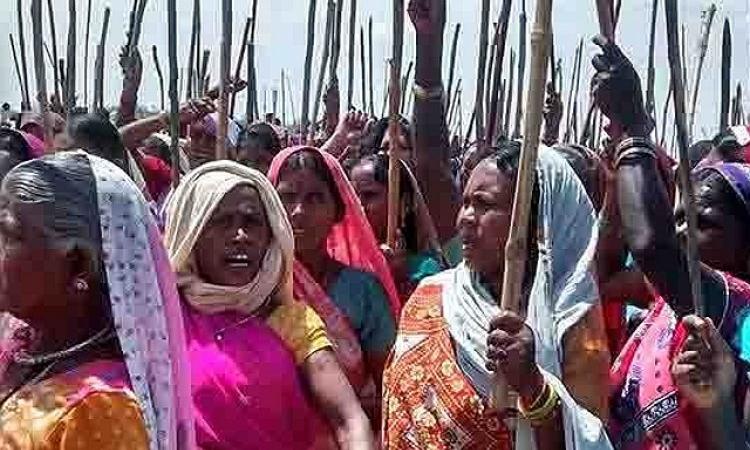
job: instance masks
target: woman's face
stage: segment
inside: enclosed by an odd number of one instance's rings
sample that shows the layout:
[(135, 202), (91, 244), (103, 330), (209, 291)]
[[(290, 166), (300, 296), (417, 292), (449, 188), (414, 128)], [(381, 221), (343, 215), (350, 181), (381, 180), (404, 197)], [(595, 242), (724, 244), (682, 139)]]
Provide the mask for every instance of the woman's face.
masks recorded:
[(457, 224), (458, 230), (463, 242), (464, 259), (471, 268), (486, 277), (495, 277), (501, 274), (503, 266), (501, 255), (508, 237), (511, 217), (514, 180), (504, 174), (491, 162), (482, 162), (474, 169), (467, 183), (463, 197), (463, 203), (458, 215)]
[(326, 182), (316, 173), (308, 168), (298, 170), (282, 170), (277, 187), (278, 193), (285, 208), (294, 231), (296, 251), (311, 251), (324, 249), (330, 231), (337, 221), (337, 209), (334, 195)]
[(75, 275), (76, 258), (72, 257), (65, 252), (51, 247), (43, 237), (43, 215), (38, 206), (7, 201), (4, 194), (0, 194), (0, 236), (0, 311), (9, 313), (22, 320), (32, 321), (36, 318), (52, 314), (56, 307), (66, 306), (55, 302), (69, 297)]
[(250, 141), (245, 144), (237, 148), (236, 157), (237, 162), (246, 166), (257, 170), (265, 174), (267, 174), (274, 156), (271, 152), (264, 148), (257, 142)]
[(375, 167), (373, 162), (365, 162), (355, 166), (351, 173), (350, 179), (364, 209), (370, 224), (380, 242), (385, 240), (387, 229), (387, 216), (388, 212), (387, 197), (387, 186), (375, 180)]
[[(747, 273), (750, 254), (750, 243), (748, 237), (747, 224), (742, 222), (735, 211), (731, 210), (725, 197), (727, 193), (720, 188), (717, 179), (701, 181), (695, 185), (695, 198), (697, 219), (696, 238), (701, 261), (715, 269), (737, 274)], [(685, 216), (683, 208), (679, 205), (676, 215), (676, 219), (680, 237), (684, 239), (686, 235)]]
[(224, 286), (243, 286), (253, 281), (259, 271), (272, 238), (272, 232), (268, 222), (264, 206), (256, 189), (249, 186), (238, 186), (225, 195), (217, 207), (198, 240), (195, 247), (196, 262), (200, 278), (209, 283)]

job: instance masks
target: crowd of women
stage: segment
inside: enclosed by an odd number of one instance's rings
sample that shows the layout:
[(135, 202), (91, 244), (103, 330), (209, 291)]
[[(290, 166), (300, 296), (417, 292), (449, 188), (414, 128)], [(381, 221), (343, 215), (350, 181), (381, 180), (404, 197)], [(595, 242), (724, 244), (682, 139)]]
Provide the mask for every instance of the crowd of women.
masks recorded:
[[(703, 317), (695, 315), (684, 242), (687, 218), (677, 204), (676, 163), (651, 141), (653, 123), (644, 107), (638, 73), (617, 45), (599, 37), (591, 95), (608, 120), (609, 141), (593, 149), (558, 142), (561, 101), (553, 94), (547, 99), (544, 134), (535, 173), (520, 314), (498, 307), (521, 145), (509, 139), (456, 152), (447, 133), (441, 74), (442, 24), (425, 1), (409, 9), (418, 36), (414, 117), (389, 134), (387, 120), (375, 120), (359, 112), (326, 111), (328, 134), (301, 137), (273, 120), (251, 124), (227, 123), (228, 160), (215, 160), (219, 119), (212, 99), (188, 102), (180, 109), (181, 137), (178, 159), (170, 155), (167, 114), (129, 121), (125, 102), (116, 123), (99, 114), (51, 115), (52, 121), (26, 111), (15, 124), (0, 129), (0, 309), (4, 314), (0, 358), (0, 449), (438, 449), (745, 449), (750, 413), (747, 378), (750, 348), (750, 128), (735, 127), (691, 147), (691, 167), (696, 200)], [(387, 247), (389, 152), (395, 138), (402, 153), (397, 246)], [(515, 401), (510, 406), (498, 404), (497, 390), (506, 383)]]

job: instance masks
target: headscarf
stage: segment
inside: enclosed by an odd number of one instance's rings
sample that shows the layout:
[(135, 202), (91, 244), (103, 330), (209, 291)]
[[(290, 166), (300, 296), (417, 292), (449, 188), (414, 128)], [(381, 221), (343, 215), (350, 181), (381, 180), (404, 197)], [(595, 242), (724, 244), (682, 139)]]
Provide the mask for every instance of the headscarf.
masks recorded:
[[(541, 148), (537, 164), (537, 177), (540, 193), (538, 216), (538, 261), (525, 320), (535, 334), (536, 362), (545, 372), (545, 376), (561, 394), (565, 419), (567, 448), (602, 448), (586, 444), (592, 439), (599, 443), (600, 421), (591, 421), (594, 417), (572, 401), (561, 382), (564, 355), (563, 340), (566, 332), (583, 318), (598, 301), (598, 291), (592, 268), (597, 239), (597, 225), (593, 207), (582, 184), (571, 167), (561, 156), (546, 148)], [(496, 300), (481, 284), (478, 276), (463, 262), (459, 267), (442, 273), (424, 283), (439, 283), (443, 285), (443, 312), (455, 345), (458, 364), (480, 394), (489, 399), (494, 374), (486, 369), (487, 336), (489, 332), (491, 319), (501, 312)], [(519, 439), (524, 440), (530, 438), (530, 430), (519, 429)], [(580, 433), (581, 426), (595, 434)], [(520, 444), (517, 448), (531, 448)]]
[(336, 158), (329, 154), (312, 147), (301, 146), (287, 149), (278, 154), (272, 161), (268, 177), (275, 187), (279, 184), (280, 172), (289, 157), (301, 151), (310, 151), (319, 153), (323, 158), (333, 180), (344, 207), (343, 217), (330, 231), (327, 242), (328, 251), (330, 256), (345, 265), (371, 273), (376, 276), (386, 292), (394, 318), (398, 318), (400, 310), (400, 303), (396, 287), (386, 259), (382, 253), (359, 200), (343, 169)]
[[(292, 300), (292, 288), (293, 234), (283, 206), (273, 187), (261, 173), (231, 161), (223, 160), (208, 163), (189, 173), (174, 192), (166, 207), (165, 241), (172, 266), (178, 274), (178, 283), (189, 304), (203, 313), (211, 314), (229, 311), (236, 311), (246, 314), (253, 314), (275, 294), (284, 302)], [(219, 203), (233, 188), (245, 185), (256, 189), (264, 206), (273, 237), (260, 269), (254, 280), (244, 286), (236, 287), (210, 284), (200, 278), (195, 264), (193, 251), (197, 242)]]
[(746, 212), (750, 215), (750, 165), (742, 163), (721, 163), (716, 165), (706, 167), (701, 170), (708, 171), (715, 171), (725, 180), (730, 187), (732, 191), (745, 208)]
[(35, 136), (31, 134), (24, 132), (20, 132), (25, 141), (27, 145), (28, 155), (29, 159), (42, 157), (45, 153), (45, 146), (44, 142)]
[(195, 449), (189, 371), (187, 360), (183, 324), (176, 285), (156, 223), (141, 193), (126, 174), (113, 164), (98, 157), (80, 152), (88, 157), (95, 178), (102, 243), (102, 251), (111, 308), (118, 337), (134, 392), (139, 402), (149, 436), (151, 450), (178, 449), (178, 431), (184, 448)]

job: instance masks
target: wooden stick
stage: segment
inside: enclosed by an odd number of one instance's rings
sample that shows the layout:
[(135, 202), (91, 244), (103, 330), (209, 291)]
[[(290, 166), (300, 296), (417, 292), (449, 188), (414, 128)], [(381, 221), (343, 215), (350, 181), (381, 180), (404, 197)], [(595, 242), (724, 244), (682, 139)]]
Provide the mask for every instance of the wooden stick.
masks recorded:
[(68, 30), (67, 53), (66, 61), (67, 65), (66, 85), (67, 99), (66, 109), (68, 116), (72, 115), (76, 106), (76, 59), (77, 41), (76, 0), (69, 0), (68, 4), (69, 22)]
[(502, 6), (498, 22), (499, 23), (498, 38), (495, 50), (496, 52), (493, 85), (489, 105), (490, 111), (488, 119), (488, 124), (486, 138), (488, 145), (493, 145), (495, 141), (498, 122), (498, 112), (502, 110), (503, 103), (499, 99), (500, 87), (502, 79), (502, 75), (507, 35), (512, 0), (504, 0)]
[(656, 25), (659, 0), (653, 0), (652, 5), (652, 9), (649, 44), (648, 67), (646, 89), (646, 110), (650, 117), (655, 118), (655, 100), (654, 96), (655, 74), (655, 57), (654, 53), (655, 49), (656, 31)]
[[(292, 123), (296, 124), (297, 123), (297, 118), (295, 110), (293, 95), (289, 95), (291, 113), (292, 115)], [(291, 82), (287, 75), (288, 91), (289, 93), (293, 92), (291, 88)]]
[(313, 105), (313, 112), (311, 118), (314, 131), (317, 122), (324, 82), (330, 56), (331, 45), (330, 44), (333, 39), (335, 14), (336, 14), (336, 5), (334, 0), (328, 0), (327, 5), (327, 11), (325, 27), (325, 37), (323, 49), (323, 53), (317, 81)]
[(228, 159), (228, 149), (229, 143), (227, 135), (228, 131), (229, 109), (229, 91), (231, 63), (232, 33), (232, 18), (233, 0), (222, 0), (222, 23), (221, 27), (222, 35), (221, 39), (220, 72), (219, 77), (220, 95), (218, 103), (218, 119), (216, 145), (216, 160)]
[[(236, 83), (240, 78), (242, 69), (244, 66), (244, 61), (251, 24), (251, 19), (247, 17), (242, 39), (240, 42), (240, 53), (238, 57), (237, 63), (233, 79)], [(229, 114), (233, 118), (236, 104), (237, 90), (232, 90), (230, 103)]]
[[(179, 183), (179, 133), (180, 129), (179, 118), (179, 95), (177, 89), (178, 74), (177, 51), (177, 11), (176, 0), (167, 0), (168, 16), (168, 48), (169, 70), (169, 87), (170, 109), (170, 146), (172, 178), (172, 185), (174, 189)], [(192, 70), (191, 66), (188, 70)]]
[(406, 114), (405, 108), (406, 104), (406, 100), (408, 95), (408, 90), (409, 82), (414, 65), (414, 61), (411, 61), (408, 67), (405, 75), (402, 79), (401, 84), (401, 90), (400, 111), (401, 115)]
[(488, 36), (490, 5), (490, 0), (481, 0), (481, 20), (479, 36), (479, 57), (477, 71), (477, 78), (475, 106), (476, 135), (480, 150), (483, 151), (485, 147), (485, 123), (484, 100), (485, 78), (487, 60)]
[(272, 91), (272, 113), (275, 120), (277, 117), (278, 95), (278, 90), (274, 89)]
[(157, 49), (156, 45), (152, 45), (152, 55), (153, 61), (157, 74), (159, 84), (160, 92), (160, 111), (165, 111), (165, 92), (164, 79), (162, 70), (158, 56)]
[(257, 92), (256, 88), (257, 84), (255, 68), (255, 44), (251, 41), (246, 43), (247, 49), (247, 66), (248, 90), (246, 108), (246, 120), (248, 124), (253, 122), (258, 119), (257, 102)]
[(106, 40), (108, 32), (110, 17), (110, 7), (105, 8), (103, 22), (100, 39), (97, 48), (97, 53), (95, 63), (95, 71), (94, 102), (94, 111), (101, 112), (104, 108), (104, 101), (103, 97), (104, 89), (104, 63), (106, 44)]
[(374, 117), (375, 116), (374, 103), (374, 81), (373, 73), (374, 75), (373, 54), (373, 19), (370, 15), (368, 24), (369, 46), (369, 52), (368, 50), (369, 58), (369, 103), (370, 115)]
[(47, 0), (47, 8), (50, 30), (50, 38), (52, 66), (54, 89), (54, 94), (58, 102), (62, 99), (60, 91), (60, 82), (61, 74), (58, 73), (57, 67), (58, 55), (57, 38), (54, 12), (52, 4), (52, 0)]
[(67, 87), (66, 89), (67, 84), (66, 77), (65, 60), (61, 58), (58, 60), (58, 64), (55, 68), (55, 70), (58, 70), (60, 75), (60, 81), (62, 88), (63, 86), (62, 93), (62, 104), (65, 105), (67, 104)]
[(133, 31), (130, 42), (130, 51), (132, 52), (139, 44), (145, 10), (146, 5), (148, 0), (139, 0), (138, 7), (136, 15), (134, 24)]
[(90, 42), (90, 28), (91, 20), (92, 0), (88, 0), (87, 9), (87, 13), (84, 49), (84, 69), (83, 80), (84, 86), (83, 103), (87, 108), (89, 105), (88, 101), (89, 87), (89, 64)]
[(673, 81), (670, 76), (669, 86), (665, 102), (663, 106), (662, 115), (662, 126), (660, 135), (661, 139), (659, 143), (661, 147), (664, 147), (666, 142), (666, 131), (668, 110), (670, 102), (672, 98), (673, 89), (672, 86)]
[(494, 68), (498, 35), (498, 30), (499, 22), (494, 22), (492, 28), (492, 42), (488, 49), (489, 60), (486, 68), (484, 92), (485, 118), (485, 131), (489, 128), (488, 122), (492, 87), (493, 83)]
[(513, 90), (515, 79), (515, 68), (516, 56), (515, 51), (511, 47), (509, 66), (510, 73), (507, 82), (506, 98), (503, 128), (501, 137), (506, 138), (510, 136), (510, 121), (513, 97)]
[(281, 118), (282, 126), (287, 126), (286, 115), (286, 94), (285, 77), (285, 73), (283, 68), (281, 74)]
[[(545, 93), (551, 22), (552, 0), (537, 0), (535, 18), (530, 41), (531, 48), (530, 83), (526, 99), (527, 106), (524, 124), (523, 140), (512, 210), (510, 230), (504, 253), (505, 260), (500, 308), (525, 316), (526, 312), (521, 310), (522, 285), (528, 252), (529, 221), (530, 216), (540, 132), (543, 119), (542, 115)], [(508, 384), (502, 372), (496, 372), (496, 376), (493, 402), (496, 409), (503, 411), (516, 406), (508, 394)]]
[(354, 96), (354, 74), (355, 58), (356, 36), (356, 26), (357, 4), (357, 0), (351, 0), (350, 5), (349, 27), (348, 40), (348, 69), (347, 104), (347, 110), (353, 110), (354, 106), (353, 102)]
[(23, 23), (23, 11), (22, 0), (17, 0), (17, 17), (18, 33), (20, 56), (23, 82), (22, 85), (22, 96), (23, 100), (21, 109), (25, 111), (31, 110), (31, 104), (29, 91), (28, 68), (26, 53), (26, 47)]
[(722, 132), (727, 128), (728, 122), (729, 104), (731, 76), (732, 40), (730, 25), (728, 19), (725, 19), (723, 30), (722, 41), (721, 68), (721, 93), (719, 131)]
[(580, 50), (578, 56), (578, 60), (576, 70), (576, 79), (574, 95), (573, 100), (573, 104), (572, 117), (571, 117), (574, 140), (578, 140), (578, 112), (580, 85), (581, 76), (582, 68), (583, 46), (583, 42), (581, 42)]
[(689, 116), (688, 139), (690, 141), (692, 140), (695, 118), (695, 114), (700, 86), (703, 65), (707, 51), (711, 28), (716, 11), (716, 6), (712, 3), (704, 14), (703, 32), (700, 43), (698, 65), (696, 69)]
[(361, 76), (361, 95), (362, 103), (361, 107), (362, 111), (367, 111), (368, 108), (366, 84), (367, 77), (366, 72), (365, 42), (364, 27), (360, 27), (360, 54)]
[(680, 162), (678, 170), (681, 184), (680, 194), (687, 219), (687, 260), (694, 306), (694, 313), (702, 317), (704, 316), (704, 311), (702, 299), (700, 262), (698, 256), (697, 244), (695, 232), (697, 223), (693, 192), (688, 161), (688, 154), (689, 138), (685, 118), (685, 99), (681, 69), (680, 50), (678, 36), (679, 21), (677, 0), (665, 0), (665, 10), (667, 26), (668, 48), (668, 54), (672, 79), (675, 115), (679, 147)]
[(193, 83), (194, 65), (197, 58), (197, 48), (198, 28), (200, 21), (199, 17), (200, 15), (200, 0), (194, 0), (193, 5), (193, 9), (192, 26), (189, 52), (188, 59), (187, 90), (186, 96), (188, 100), (193, 98)]
[(454, 123), (456, 115), (456, 110), (458, 103), (459, 98), (459, 94), (461, 90), (462, 79), (459, 79), (457, 83), (455, 91), (453, 95), (451, 96), (452, 100), (452, 104), (449, 109), (448, 121), (449, 127)]
[[(10, 47), (11, 47), (14, 64), (15, 69), (19, 85), (21, 92), (23, 92), (23, 81), (20, 68), (14, 40), (12, 34), (9, 34)], [(21, 102), (24, 103), (23, 97), (23, 93), (22, 98)]]
[(611, 0), (597, 0), (596, 3), (600, 34), (614, 43), (615, 30), (614, 22), (614, 8)]
[(566, 115), (566, 130), (563, 139), (566, 143), (570, 141), (571, 125), (572, 109), (573, 103), (574, 89), (578, 64), (579, 56), (582, 46), (582, 39), (576, 48), (572, 65), (570, 87), (569, 85), (568, 94), (567, 105), (565, 109)]
[(457, 23), (455, 27), (453, 37), (450, 56), (449, 69), (449, 77), (447, 93), (446, 105), (450, 107), (452, 99), (451, 96), (455, 74), (455, 65), (457, 53), (458, 38), (459, 38), (461, 28), (461, 24)]
[(390, 58), (385, 61), (384, 68), (384, 75), (383, 79), (384, 81), (383, 85), (382, 106), (380, 111), (380, 117), (385, 117), (386, 111), (386, 107), (388, 106), (388, 102), (390, 93), (390, 81), (391, 63)]
[(401, 131), (400, 122), (401, 96), (400, 92), (401, 70), (403, 51), (404, 19), (404, 0), (393, 0), (393, 52), (391, 61), (389, 123), (388, 131), (390, 139), (389, 151), (388, 186), (387, 246), (392, 249), (396, 248), (398, 232), (400, 202), (400, 162), (402, 157), (400, 145), (400, 139)]
[(331, 44), (331, 54), (329, 74), (329, 83), (332, 84), (338, 80), (338, 68), (340, 56), (341, 42), (341, 32), (343, 8), (344, 0), (336, 0), (335, 16), (332, 29)]
[(198, 93), (201, 97), (205, 95), (205, 92), (208, 88), (206, 80), (207, 73), (210, 56), (210, 50), (205, 49), (203, 52), (202, 60), (201, 64), (201, 68), (199, 72), (198, 85)]
[(314, 46), (316, 6), (317, 0), (309, 0), (309, 5), (307, 29), (307, 42), (303, 84), (301, 121), (302, 134), (307, 135), (309, 123), (310, 89), (311, 85), (312, 69), (312, 63)]
[[(681, 24), (681, 56), (683, 64), (682, 72), (684, 86), (685, 98), (687, 99), (691, 98), (690, 91), (691, 93), (691, 88), (690, 81), (688, 75), (688, 71), (689, 61), (687, 57), (688, 40), (687, 35), (687, 28), (685, 24)], [(676, 132), (676, 125), (673, 135), (673, 141), (675, 140)]]
[(522, 9), (519, 18), (519, 49), (518, 58), (517, 97), (513, 136), (514, 139), (521, 137), (523, 109), (523, 102), (520, 100), (523, 96), (525, 76), (526, 56), (526, 35), (527, 21), (525, 0), (522, 0)]
[(42, 5), (41, 0), (32, 0), (31, 7), (34, 64), (36, 80), (37, 94), (37, 100), (43, 121), (45, 148), (48, 153), (52, 150), (53, 140), (53, 132), (49, 114), (49, 107), (46, 80), (43, 47), (42, 43), (43, 37), (42, 10)]

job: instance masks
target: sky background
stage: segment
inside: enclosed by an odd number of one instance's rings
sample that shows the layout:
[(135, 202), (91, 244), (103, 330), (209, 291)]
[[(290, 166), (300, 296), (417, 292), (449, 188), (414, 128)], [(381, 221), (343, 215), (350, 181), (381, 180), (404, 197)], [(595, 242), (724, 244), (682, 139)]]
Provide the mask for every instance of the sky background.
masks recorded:
[[(257, 65), (260, 105), (263, 109), (263, 91), (267, 91), (268, 109), (271, 109), (271, 90), (279, 88), (282, 68), (287, 72), (292, 85), (291, 100), (298, 118), (300, 110), (309, 0), (259, 0), (257, 34)], [(720, 77), (721, 34), (724, 18), (731, 20), (733, 37), (732, 85), (741, 80), (744, 90), (750, 87), (750, 0), (725, 0), (715, 2), (718, 9), (713, 26), (699, 93), (695, 138), (713, 135), (718, 125)], [(593, 71), (589, 62), (596, 50), (590, 39), (598, 30), (594, 0), (557, 0), (553, 14), (556, 56), (563, 59), (563, 90), (567, 93), (573, 57), (579, 39), (585, 39), (585, 69), (587, 77), (582, 80), (580, 94), (582, 102), (586, 104), (588, 77)], [(453, 28), (457, 22), (462, 25), (455, 76), (464, 80), (463, 108), (464, 124), (468, 122), (473, 104), (478, 53), (479, 10), (482, 0), (449, 0), (445, 43), (445, 84), (447, 80), (448, 55)], [(105, 6), (112, 8), (105, 67), (105, 103), (112, 104), (118, 97), (122, 79), (117, 60), (118, 49), (124, 42), (131, 0), (92, 0), (89, 90), (93, 89), (93, 61)], [(147, 5), (140, 46), (144, 61), (144, 77), (140, 95), (141, 104), (158, 105), (159, 91), (157, 78), (150, 55), (150, 47), (156, 44), (167, 77), (167, 17), (165, 0), (150, 0)], [(622, 0), (623, 4), (617, 40), (645, 80), (647, 66), (650, 13), (652, 0)], [(377, 113), (381, 110), (385, 63), (391, 52), (391, 6), (389, 0), (358, 0), (358, 24), (365, 26), (370, 15), (374, 21), (375, 107)], [(687, 27), (687, 49), (690, 86), (694, 84), (701, 30), (701, 12), (712, 2), (703, 0), (681, 0), (680, 17)], [(221, 8), (221, 0), (202, 0), (202, 45), (211, 50), (212, 80), (217, 79)], [(662, 0), (659, 4), (656, 55), (656, 101), (659, 118), (668, 88), (668, 67), (663, 7)], [(5, 64), (0, 80), (0, 100), (11, 102), (15, 107), (20, 101), (20, 89), (14, 70), (9, 44), (6, 37), (0, 47), (0, 60)], [(186, 66), (189, 49), (193, 0), (177, 0), (179, 65)], [(86, 0), (76, 0), (78, 11), (78, 90), (81, 101), (83, 97), (83, 70)], [(349, 0), (345, 0), (339, 77), (342, 90), (342, 104), (346, 103)], [(0, 0), (0, 35), (12, 33), (17, 39), (16, 0)], [(327, 0), (318, 0), (313, 80), (317, 79), (322, 50)], [(234, 0), (234, 57), (235, 61), (245, 21), (250, 14), (251, 0)], [(64, 56), (68, 24), (66, 0), (53, 0), (58, 38), (58, 52)], [(22, 0), (31, 86), (33, 90), (30, 8), (31, 0)], [(522, 1), (513, 1), (508, 44), (518, 47), (518, 16)], [(404, 68), (414, 57), (414, 32), (407, 16), (404, 56)], [(355, 105), (361, 105), (360, 87), (359, 42), (357, 38), (355, 65)], [(527, 6), (529, 29), (532, 23), (535, 1), (529, 0)], [(496, 20), (501, 0), (492, 0), (492, 21)], [(750, 95), (745, 95), (745, 112), (750, 113)], [(244, 110), (244, 95), (239, 95), (238, 110)], [(45, 42), (49, 32), (45, 9)], [(287, 104), (287, 115), (291, 114), (291, 105)]]

